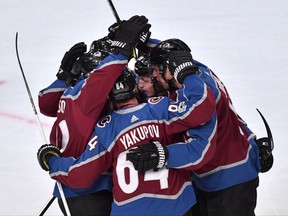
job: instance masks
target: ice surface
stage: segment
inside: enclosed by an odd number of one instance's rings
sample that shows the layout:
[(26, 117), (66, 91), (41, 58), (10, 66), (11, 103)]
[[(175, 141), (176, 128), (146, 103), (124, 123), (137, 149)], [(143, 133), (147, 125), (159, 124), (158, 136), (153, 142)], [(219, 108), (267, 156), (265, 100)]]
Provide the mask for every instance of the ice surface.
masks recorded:
[[(288, 189), (287, 183), (288, 179), (287, 164), (288, 147), (285, 146), (288, 121), (288, 94), (286, 88), (288, 84), (288, 0), (242, 0), (238, 1), (220, 0), (205, 0), (201, 1), (189, 0), (176, 1), (170, 0), (163, 1), (113, 0), (121, 19), (126, 19), (136, 14), (146, 15), (152, 25), (152, 37), (162, 39), (177, 37), (187, 42), (191, 48), (194, 58), (210, 66), (223, 81), (230, 92), (235, 108), (259, 137), (267, 135), (260, 117), (256, 111), (256, 107), (263, 113), (271, 127), (275, 143), (274, 157), (276, 162), (270, 173), (260, 174), (260, 185), (258, 191), (257, 215), (288, 215), (287, 199)], [(44, 143), (26, 91), (15, 53), (15, 34), (19, 31), (19, 50), (23, 68), (36, 105), (38, 91), (51, 83), (54, 79), (64, 52), (77, 42), (84, 41), (89, 45), (94, 40), (106, 35), (108, 27), (116, 21), (106, 1), (80, 0), (61, 1), (55, 0), (0, 0), (1, 21), (0, 48), (0, 144), (0, 215), (36, 215), (51, 197), (54, 181), (39, 167), (36, 157), (36, 153), (40, 145)], [(53, 119), (39, 114), (47, 139)], [(55, 201), (47, 212), (47, 215), (62, 215)]]

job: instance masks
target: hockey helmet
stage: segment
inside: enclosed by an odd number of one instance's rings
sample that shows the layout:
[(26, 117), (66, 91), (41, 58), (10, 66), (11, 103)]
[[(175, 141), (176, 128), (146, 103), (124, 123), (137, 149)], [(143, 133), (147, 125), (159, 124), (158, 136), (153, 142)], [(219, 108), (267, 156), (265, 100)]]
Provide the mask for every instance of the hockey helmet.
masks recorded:
[(150, 63), (150, 59), (148, 55), (144, 55), (140, 56), (137, 60), (135, 64), (135, 69), (134, 67), (135, 73), (139, 76), (152, 76), (153, 70), (152, 64)]
[(122, 72), (115, 82), (113, 87), (109, 94), (109, 97), (112, 102), (124, 102), (129, 99), (136, 96), (135, 88), (136, 84), (136, 77), (134, 73), (127, 67), (122, 71)]
[(110, 45), (112, 41), (107, 37), (105, 37), (98, 40), (93, 41), (90, 47), (90, 50), (82, 57), (81, 62), (82, 71), (84, 74), (84, 75), (90, 72), (96, 68), (103, 59), (109, 55), (110, 51), (111, 50)]
[(173, 39), (168, 39), (161, 42), (153, 49), (151, 54), (150, 56), (150, 60), (152, 64), (156, 64), (158, 65), (165, 64), (167, 57), (168, 53), (171, 51), (175, 51), (179, 50), (180, 51), (184, 51), (191, 52), (191, 50), (188, 45), (181, 40), (180, 39), (172, 38)]

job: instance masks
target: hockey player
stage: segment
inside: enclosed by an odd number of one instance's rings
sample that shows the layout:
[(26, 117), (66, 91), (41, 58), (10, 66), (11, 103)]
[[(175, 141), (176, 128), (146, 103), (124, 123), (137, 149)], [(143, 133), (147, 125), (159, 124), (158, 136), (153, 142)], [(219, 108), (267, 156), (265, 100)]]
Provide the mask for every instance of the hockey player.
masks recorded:
[[(79, 43), (74, 46), (65, 54), (59, 71), (57, 74), (58, 80), (49, 87), (40, 92), (39, 99), (39, 104), (41, 112), (47, 115), (54, 116), (57, 114), (57, 118), (53, 126), (50, 136), (50, 142), (61, 150), (64, 156), (77, 158), (84, 150), (89, 140), (96, 122), (100, 116), (109, 93), (115, 81), (130, 59), (132, 49), (137, 44), (140, 39), (139, 35), (143, 32), (149, 31), (150, 25), (147, 18), (143, 16), (133, 16), (127, 21), (123, 21), (115, 38), (113, 46), (114, 52), (110, 54), (98, 65), (97, 69), (89, 73), (88, 79), (78, 81), (76, 85), (74, 81), (78, 74), (81, 67), (85, 74), (96, 67), (98, 63), (97, 56), (102, 57), (102, 55), (107, 49), (101, 50), (97, 47), (97, 43), (93, 43), (89, 53), (84, 54), (86, 48), (84, 43)], [(71, 214), (74, 215), (109, 215), (111, 207), (112, 195), (110, 191), (112, 186), (111, 174), (105, 172), (91, 185), (87, 188), (75, 189), (63, 185), (63, 188)], [(61, 199), (58, 199), (60, 206), (64, 214), (65, 213)], [(58, 188), (55, 188), (54, 195), (59, 198)], [(55, 105), (57, 103), (57, 110)]]
[[(259, 183), (258, 174), (260, 170), (259, 157), (259, 151), (255, 141), (255, 136), (235, 111), (230, 97), (225, 86), (217, 76), (206, 66), (195, 60), (190, 61), (189, 59), (180, 67), (175, 67), (175, 63), (167, 58), (168, 55), (182, 56), (191, 51), (189, 47), (182, 41), (177, 39), (169, 39), (158, 44), (151, 54), (151, 62), (154, 67), (154, 74), (158, 74), (158, 79), (167, 80), (173, 87), (179, 88), (183, 78), (178, 72), (178, 70), (190, 64), (197, 65), (201, 73), (201, 78), (209, 87), (213, 92), (215, 97), (217, 116), (217, 124), (215, 134), (217, 132), (216, 145), (211, 145), (211, 140), (213, 133), (208, 133), (202, 139), (194, 139), (202, 134), (206, 130), (204, 124), (199, 134), (199, 128), (193, 128), (188, 131), (188, 145), (173, 145), (167, 146), (167, 167), (172, 168), (193, 170), (192, 175), (198, 197), (197, 195), (198, 206), (201, 210), (195, 215), (208, 216), (250, 216), (255, 215), (254, 210), (256, 206), (256, 191)], [(147, 157), (147, 152), (143, 151), (140, 145), (139, 149), (135, 149), (131, 150), (130, 155), (135, 154), (134, 159), (131, 155), (131, 160), (136, 168), (139, 160), (143, 155)], [(146, 166), (152, 169), (155, 167), (146, 165)]]
[[(85, 53), (86, 49), (86, 45), (83, 42), (75, 44), (63, 57), (60, 68), (57, 74), (57, 80), (48, 87), (40, 91), (38, 99), (41, 114), (52, 117), (57, 117), (50, 134), (50, 142), (65, 147), (64, 144), (70, 146), (63, 151), (63, 154), (69, 156), (77, 157), (85, 147), (83, 142), (79, 142), (80, 138), (86, 139), (83, 135), (79, 134), (78, 144), (74, 144), (77, 136), (70, 138), (69, 142), (65, 137), (71, 137), (68, 130), (62, 130), (60, 135), (57, 131), (57, 127), (61, 127), (61, 122), (67, 124), (67, 128), (75, 132), (80, 131), (73, 126), (68, 124), (75, 124), (78, 119), (69, 119), (69, 121), (64, 121), (68, 117), (76, 118), (73, 116), (68, 116), (69, 111), (65, 111), (64, 113), (57, 116), (57, 112), (60, 107), (59, 101), (65, 102), (63, 92), (69, 92), (75, 86), (77, 82), (82, 82), (83, 79), (88, 77), (89, 72), (93, 71), (103, 59), (109, 55), (110, 47), (110, 43), (109, 38), (105, 37), (103, 38), (92, 42), (89, 52)], [(109, 188), (111, 188), (111, 177), (105, 177), (101, 187), (99, 183), (92, 187), (84, 190), (76, 190), (62, 186), (69, 206), (69, 209), (72, 215), (94, 215), (96, 211), (98, 215), (109, 215), (111, 207), (112, 195)], [(58, 199), (59, 206), (64, 215), (66, 214), (62, 201), (62, 199)], [(54, 196), (59, 197), (58, 187), (55, 187), (54, 192)], [(71, 105), (66, 108), (69, 109), (74, 106), (73, 101)], [(95, 113), (95, 117), (100, 114)], [(102, 186), (104, 190), (101, 189)]]
[(60, 67), (57, 74), (56, 73), (57, 80), (47, 87), (39, 92), (38, 99), (38, 103), (41, 113), (47, 116), (52, 117), (56, 117), (60, 98), (64, 92), (68, 87), (74, 87), (76, 83), (88, 77), (89, 73), (96, 69), (96, 68), (103, 59), (109, 55), (111, 49), (110, 45), (112, 41), (106, 36), (98, 40), (93, 41), (88, 52), (86, 54), (86, 45), (84, 42), (80, 42), (71, 47), (69, 51), (66, 52), (62, 59)]
[[(165, 164), (166, 158), (162, 148), (157, 147), (159, 142), (167, 144), (167, 140), (175, 134), (185, 132), (187, 128), (196, 126), (208, 121), (215, 112), (214, 105), (214, 96), (191, 66), (191, 74), (185, 78), (184, 83), (195, 83), (182, 92), (184, 101), (177, 103), (171, 103), (167, 97), (158, 97), (149, 99), (148, 103), (138, 104), (136, 96), (136, 84), (134, 75), (127, 68), (117, 80), (109, 96), (118, 109), (100, 120), (95, 127), (92, 137), (84, 153), (78, 159), (61, 157), (60, 151), (54, 145), (43, 145), (38, 152), (38, 157), (40, 165), (50, 171), (50, 177), (71, 187), (81, 188), (89, 186), (103, 172), (113, 167), (113, 192), (114, 200), (111, 215), (184, 215), (195, 202), (193, 198), (194, 194), (189, 172), (184, 170), (166, 169)], [(150, 142), (142, 147), (157, 153), (146, 159), (160, 169), (156, 172), (150, 171), (145, 173), (135, 171), (132, 164), (126, 160), (126, 154), (129, 149), (148, 142)]]
[(167, 82), (161, 83), (157, 80), (157, 78), (153, 73), (153, 68), (151, 62), (150, 64), (150, 59), (149, 55), (145, 54), (142, 54), (137, 60), (135, 64), (134, 71), (138, 76), (138, 86), (139, 92), (143, 94), (143, 100), (147, 97), (164, 96), (168, 96), (168, 94), (169, 86)]

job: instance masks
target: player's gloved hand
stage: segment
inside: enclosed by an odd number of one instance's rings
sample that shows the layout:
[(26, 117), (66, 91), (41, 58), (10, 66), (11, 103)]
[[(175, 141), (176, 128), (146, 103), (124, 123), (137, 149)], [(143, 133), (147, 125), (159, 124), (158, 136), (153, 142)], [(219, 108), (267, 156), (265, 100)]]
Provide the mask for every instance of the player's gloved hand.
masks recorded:
[(273, 142), (272, 140), (267, 137), (263, 137), (265, 138), (256, 139), (255, 141), (259, 149), (259, 157), (261, 168), (260, 172), (263, 173), (268, 171), (272, 168), (274, 160), (272, 153), (272, 149), (271, 144), (272, 146), (271, 142)]
[(151, 26), (152, 25), (148, 24), (148, 19), (144, 16), (140, 16), (136, 15), (132, 17), (127, 21), (122, 21), (120, 25), (114, 40), (111, 45), (114, 49), (113, 48), (113, 52), (117, 53), (121, 53), (129, 58), (129, 56), (130, 58), (132, 53), (132, 49), (137, 45), (140, 40), (140, 36), (142, 32), (148, 32)]
[(58, 79), (63, 80), (69, 85), (71, 84), (70, 81), (76, 79), (80, 76), (81, 72), (81, 67), (79, 67), (79, 59), (85, 54), (87, 47), (87, 45), (83, 42), (79, 42), (70, 48), (70, 50), (65, 53), (62, 59), (60, 67), (56, 75)]
[(108, 38), (112, 40), (114, 40), (119, 29), (120, 24), (116, 22), (117, 23), (112, 24), (108, 29), (109, 34), (108, 32)]
[(137, 49), (144, 52), (144, 54), (147, 47), (147, 43), (151, 35), (151, 32), (149, 30), (151, 26), (146, 26), (146, 28), (143, 28), (142, 32), (140, 34), (139, 40), (136, 47)]
[(172, 51), (168, 54), (166, 62), (171, 73), (177, 81), (181, 84), (183, 84), (184, 77), (189, 74), (200, 73), (199, 68), (193, 64), (193, 59), (191, 53), (186, 51)]
[(49, 164), (48, 162), (50, 157), (53, 156), (62, 157), (62, 153), (61, 153), (59, 148), (54, 145), (50, 144), (43, 144), (39, 149), (37, 153), (37, 158), (40, 165), (43, 170), (48, 171), (50, 170)]
[[(141, 50), (142, 50), (147, 47), (146, 46), (146, 45), (151, 35), (151, 32), (149, 30), (151, 26), (150, 27), (149, 24), (145, 27), (147, 28), (143, 28), (142, 32), (140, 34), (140, 39), (137, 45), (137, 48)], [(108, 38), (112, 40), (114, 40), (119, 29), (120, 25), (117, 22), (113, 24), (108, 28), (109, 33), (108, 34)]]
[(167, 160), (169, 153), (168, 155), (168, 150), (166, 146), (162, 145), (159, 141), (151, 141), (150, 143), (144, 144), (141, 145), (135, 148), (130, 149), (128, 153), (127, 154), (127, 160), (131, 161), (135, 169), (143, 173), (151, 169), (153, 169), (162, 168), (165, 164)]

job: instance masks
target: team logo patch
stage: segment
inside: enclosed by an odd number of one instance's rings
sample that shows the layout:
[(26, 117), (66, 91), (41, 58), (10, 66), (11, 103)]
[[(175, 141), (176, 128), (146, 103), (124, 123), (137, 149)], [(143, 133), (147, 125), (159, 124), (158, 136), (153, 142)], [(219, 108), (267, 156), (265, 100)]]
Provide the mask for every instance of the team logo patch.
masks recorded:
[(97, 126), (101, 128), (104, 128), (106, 123), (110, 123), (111, 119), (111, 116), (109, 115), (107, 116), (106, 116), (97, 123)]
[(164, 97), (162, 96), (158, 96), (160, 97), (155, 97), (149, 98), (148, 103), (153, 104), (155, 104), (162, 100)]

